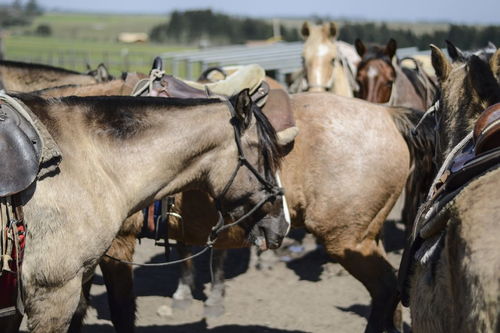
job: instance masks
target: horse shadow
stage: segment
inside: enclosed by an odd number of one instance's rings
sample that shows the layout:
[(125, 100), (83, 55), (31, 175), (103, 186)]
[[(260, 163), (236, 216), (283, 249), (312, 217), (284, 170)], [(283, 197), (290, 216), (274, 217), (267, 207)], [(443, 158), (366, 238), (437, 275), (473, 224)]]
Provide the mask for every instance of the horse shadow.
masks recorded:
[[(181, 268), (179, 264), (161, 267), (139, 267), (133, 270), (134, 278), (134, 293), (136, 297), (145, 296), (155, 296), (172, 297), (177, 288), (181, 272)], [(207, 298), (204, 292), (204, 284), (211, 282), (210, 265), (210, 253), (207, 252), (193, 259), (195, 270), (195, 288), (193, 291), (193, 298), (204, 302)], [(233, 278), (244, 273), (248, 270), (250, 261), (250, 248), (229, 250), (224, 264), (225, 278)], [(107, 293), (102, 293), (98, 295), (92, 295), (91, 302), (97, 311), (97, 315), (99, 319), (110, 319), (108, 304)], [(165, 261), (165, 254), (157, 254), (150, 259), (147, 263), (160, 263)], [(93, 285), (104, 285), (102, 274), (96, 273), (93, 280)], [(169, 261), (178, 260), (180, 257), (174, 247), (170, 255)], [(192, 253), (197, 253), (202, 248), (194, 247)]]
[[(271, 328), (260, 325), (239, 325), (233, 324), (229, 325), (225, 325), (209, 328), (205, 320), (204, 319), (196, 322), (178, 325), (162, 325), (140, 326), (136, 327), (136, 333), (161, 333), (165, 332), (174, 333), (201, 333), (205, 332), (214, 333), (231, 333), (235, 332), (244, 333), (254, 333), (258, 332), (273, 333), (306, 333), (305, 331), (295, 330), (287, 330)], [(86, 325), (82, 331), (84, 333), (92, 333), (96, 332), (103, 333), (114, 333), (114, 328), (109, 324), (94, 324), (94, 325)]]
[[(348, 312), (356, 314), (360, 317), (364, 318), (368, 320), (368, 315), (369, 317), (371, 307), (370, 305), (358, 304), (353, 304), (352, 306), (346, 307), (336, 306), (337, 309), (344, 312)], [(411, 333), (411, 328), (406, 321), (403, 324), (403, 333)]]

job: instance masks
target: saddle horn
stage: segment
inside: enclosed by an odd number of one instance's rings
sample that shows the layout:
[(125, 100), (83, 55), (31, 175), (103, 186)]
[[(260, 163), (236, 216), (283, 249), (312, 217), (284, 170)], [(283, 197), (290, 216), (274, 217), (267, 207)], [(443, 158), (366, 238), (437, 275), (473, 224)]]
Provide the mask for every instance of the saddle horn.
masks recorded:
[(152, 70), (154, 69), (163, 70), (163, 64), (162, 59), (158, 56), (156, 57), (155, 57), (153, 62), (152, 69)]

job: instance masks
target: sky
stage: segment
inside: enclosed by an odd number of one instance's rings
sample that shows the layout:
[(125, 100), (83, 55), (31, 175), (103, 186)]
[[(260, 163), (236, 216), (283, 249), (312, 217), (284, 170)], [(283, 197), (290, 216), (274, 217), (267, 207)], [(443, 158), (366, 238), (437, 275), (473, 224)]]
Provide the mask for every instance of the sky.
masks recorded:
[[(500, 0), (203, 0), (133, 0), (87, 0), (83, 1), (59, 0), (37, 0), (38, 3), (47, 9), (54, 9), (76, 11), (123, 13), (151, 13), (162, 14), (170, 12), (175, 9), (181, 10), (197, 8), (209, 8), (230, 14), (258, 17), (297, 17), (302, 18), (317, 14), (322, 17), (361, 19), (381, 21), (430, 21), (473, 24), (475, 23), (500, 25)], [(13, 0), (0, 0), (1, 4), (10, 3)]]

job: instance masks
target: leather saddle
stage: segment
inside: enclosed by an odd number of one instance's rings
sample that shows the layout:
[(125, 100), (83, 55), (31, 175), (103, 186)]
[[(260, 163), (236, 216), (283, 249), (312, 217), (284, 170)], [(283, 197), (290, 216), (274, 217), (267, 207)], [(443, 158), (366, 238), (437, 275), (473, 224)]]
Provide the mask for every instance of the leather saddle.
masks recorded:
[(41, 154), (42, 152), (42, 141), (37, 131), (31, 123), (22, 115), (7, 103), (0, 101), (0, 197), (3, 197), (18, 193), (27, 188), (35, 179), (38, 173)]
[(477, 155), (500, 146), (500, 102), (487, 108), (482, 114), (478, 120), (475, 125), (473, 134), (475, 145), (475, 151)]

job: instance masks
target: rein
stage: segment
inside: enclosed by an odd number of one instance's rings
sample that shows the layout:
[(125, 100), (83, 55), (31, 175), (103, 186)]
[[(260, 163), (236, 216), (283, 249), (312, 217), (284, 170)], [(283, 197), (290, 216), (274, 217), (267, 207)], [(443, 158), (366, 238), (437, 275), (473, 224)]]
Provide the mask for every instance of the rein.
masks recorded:
[[(209, 236), (203, 249), (196, 253), (188, 257), (179, 260), (156, 263), (145, 264), (122, 260), (104, 253), (106, 257), (119, 262), (135, 266), (146, 267), (157, 267), (173, 265), (184, 262), (199, 256), (206, 252), (207, 250), (212, 249), (220, 233), (234, 226), (238, 225), (248, 218), (259, 209), (267, 202), (279, 196), (283, 196), (284, 191), (281, 187), (265, 179), (246, 158), (241, 143), (241, 134), (238, 127), (238, 119), (235, 110), (227, 99), (225, 102), (231, 114), (231, 118), (230, 122), (233, 128), (235, 138), (235, 142), (238, 150), (238, 162), (236, 167), (220, 195), (216, 198), (215, 202), (219, 217)], [(249, 169), (249, 170), (263, 186), (263, 188), (268, 194), (261, 200), (249, 211), (236, 221), (230, 224), (224, 225), (224, 220), (222, 212), (222, 199), (231, 187), (238, 172), (243, 166)]]

